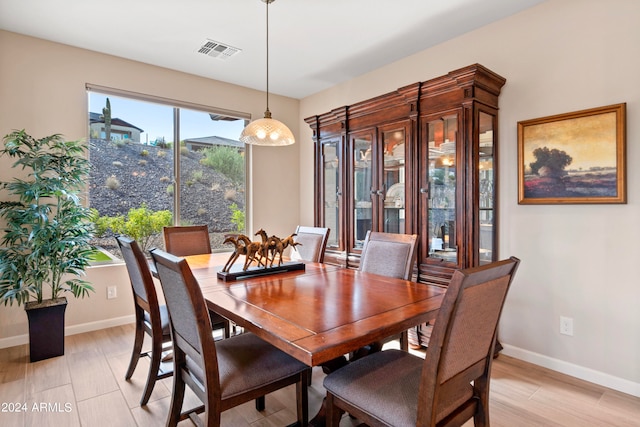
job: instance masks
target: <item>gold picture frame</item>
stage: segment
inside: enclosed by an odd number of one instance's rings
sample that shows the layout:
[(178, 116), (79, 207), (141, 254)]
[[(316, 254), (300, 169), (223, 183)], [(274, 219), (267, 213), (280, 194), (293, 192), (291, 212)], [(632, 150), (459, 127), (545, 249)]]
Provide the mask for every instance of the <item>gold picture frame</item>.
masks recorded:
[(626, 204), (626, 103), (612, 105), (518, 122), (518, 204)]

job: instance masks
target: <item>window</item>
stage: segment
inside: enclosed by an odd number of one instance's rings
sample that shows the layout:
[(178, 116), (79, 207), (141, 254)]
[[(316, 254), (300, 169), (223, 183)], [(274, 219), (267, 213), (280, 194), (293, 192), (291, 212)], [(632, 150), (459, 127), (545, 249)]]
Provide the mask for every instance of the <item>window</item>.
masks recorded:
[[(163, 247), (162, 234), (147, 232), (151, 219), (157, 224), (175, 225), (206, 224), (209, 228), (213, 250), (229, 250), (229, 246), (223, 244), (224, 234), (244, 231), (245, 205), (245, 147), (238, 139), (249, 115), (219, 111), (207, 111), (205, 107), (88, 86), (89, 157), (91, 164), (89, 188), (89, 205), (94, 211), (98, 232), (93, 243), (119, 256), (114, 234), (121, 232), (137, 239), (144, 249)], [(137, 219), (127, 222), (128, 215)]]

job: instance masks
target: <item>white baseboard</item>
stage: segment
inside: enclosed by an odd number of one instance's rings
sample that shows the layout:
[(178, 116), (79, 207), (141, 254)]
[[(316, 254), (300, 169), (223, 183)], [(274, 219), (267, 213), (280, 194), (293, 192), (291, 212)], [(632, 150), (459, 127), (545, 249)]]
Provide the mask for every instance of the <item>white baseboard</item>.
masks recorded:
[[(65, 327), (65, 336), (75, 335), (76, 334), (98, 330), (107, 328), (117, 326), (133, 323), (135, 322), (135, 315), (128, 315), (123, 317), (107, 319), (98, 321), (69, 326)], [(27, 334), (0, 339), (0, 349), (21, 345), (28, 344), (28, 334)]]
[(502, 342), (503, 348), (502, 353), (506, 355), (568, 375), (577, 378), (631, 395), (636, 397), (640, 397), (640, 383), (635, 383), (631, 381), (588, 368), (543, 355), (506, 344)]

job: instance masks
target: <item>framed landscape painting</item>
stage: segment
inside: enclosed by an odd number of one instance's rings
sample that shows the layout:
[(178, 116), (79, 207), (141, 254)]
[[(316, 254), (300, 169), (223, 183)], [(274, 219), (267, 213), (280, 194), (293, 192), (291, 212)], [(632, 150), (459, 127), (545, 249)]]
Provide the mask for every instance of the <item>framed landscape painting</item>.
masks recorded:
[(518, 122), (518, 204), (571, 204), (626, 203), (626, 103), (614, 105)]

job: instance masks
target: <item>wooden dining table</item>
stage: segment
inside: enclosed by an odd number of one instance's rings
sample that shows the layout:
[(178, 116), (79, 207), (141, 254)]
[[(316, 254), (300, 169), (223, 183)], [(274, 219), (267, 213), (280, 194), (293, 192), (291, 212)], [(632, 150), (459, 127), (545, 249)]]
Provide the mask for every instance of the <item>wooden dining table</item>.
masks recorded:
[(316, 366), (371, 343), (400, 333), (423, 322), (434, 320), (446, 290), (441, 287), (386, 277), (337, 266), (311, 262), (305, 263), (304, 270), (289, 271), (268, 275), (257, 275), (229, 282), (219, 279), (217, 274), (229, 258), (229, 253), (215, 253), (185, 257), (202, 290), (208, 308), (222, 315), (309, 366)]

